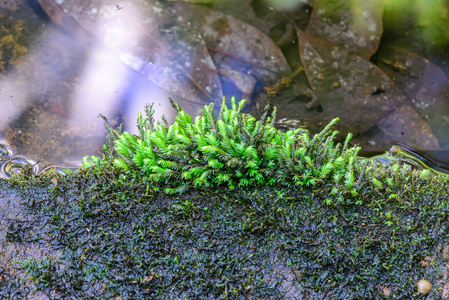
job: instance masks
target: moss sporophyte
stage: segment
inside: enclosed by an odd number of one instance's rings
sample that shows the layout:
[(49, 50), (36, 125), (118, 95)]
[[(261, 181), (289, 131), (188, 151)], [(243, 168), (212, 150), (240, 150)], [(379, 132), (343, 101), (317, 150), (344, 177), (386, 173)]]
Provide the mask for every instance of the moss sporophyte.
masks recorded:
[[(315, 136), (300, 128), (283, 132), (274, 128), (276, 109), (266, 108), (260, 120), (242, 112), (244, 100), (239, 103), (232, 99), (231, 109), (223, 102), (217, 117), (213, 114), (213, 105), (206, 106), (194, 120), (172, 101), (178, 114), (173, 125), (155, 122), (151, 105), (145, 107), (145, 117), (138, 116), (138, 136), (112, 128), (104, 117), (108, 133), (103, 158), (85, 156), (82, 168), (66, 175), (44, 174), (20, 183), (23, 177), (15, 176), (6, 184), (20, 188), (36, 221), (29, 227), (21, 221), (8, 229), (7, 237), (13, 242), (35, 240), (36, 233), (22, 228), (41, 228), (51, 245), (64, 249), (64, 258), (23, 265), (35, 279), (37, 289), (49, 292), (57, 291), (60, 297), (110, 299), (116, 296), (129, 299), (208, 298), (288, 298), (287, 293), (318, 299), (376, 299), (390, 296), (399, 299), (422, 298), (422, 282), (432, 284), (428, 298), (441, 299), (447, 268), (446, 244), (449, 239), (449, 178), (426, 169), (413, 168), (407, 161), (366, 159), (358, 156), (359, 147), (349, 146), (351, 136), (347, 136), (343, 143), (334, 143), (337, 133), (332, 128), (338, 119), (334, 120)], [(12, 290), (0, 281), (0, 293)]]

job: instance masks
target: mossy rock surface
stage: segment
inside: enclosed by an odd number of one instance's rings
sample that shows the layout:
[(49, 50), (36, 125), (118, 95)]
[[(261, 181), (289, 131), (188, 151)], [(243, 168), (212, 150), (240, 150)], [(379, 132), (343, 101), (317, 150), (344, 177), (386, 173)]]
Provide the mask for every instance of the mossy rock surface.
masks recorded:
[[(387, 165), (357, 158), (352, 151), (343, 167), (325, 178), (304, 184), (274, 182), (270, 184), (237, 185), (231, 190), (227, 182), (206, 184), (197, 186), (180, 181), (174, 183), (187, 185), (181, 194), (170, 194), (170, 180), (158, 181), (133, 164), (127, 169), (116, 163), (111, 151), (101, 160), (90, 159), (90, 165), (67, 175), (49, 174), (36, 177), (13, 177), (6, 185), (21, 195), (28, 214), (25, 221), (9, 220), (6, 238), (12, 244), (47, 243), (63, 254), (59, 257), (18, 262), (16, 266), (28, 271), (37, 289), (61, 298), (82, 298), (165, 299), (380, 299), (393, 296), (397, 299), (440, 299), (443, 293), (446, 258), (444, 250), (447, 243), (449, 222), (448, 177), (399, 164)], [(25, 288), (12, 273), (6, 273), (0, 283), (1, 296), (24, 293)], [(418, 280), (427, 280), (433, 285), (429, 294), (420, 294), (416, 288)], [(327, 135), (321, 135), (313, 153), (321, 153), (323, 145), (331, 145)], [(321, 174), (312, 172), (313, 178), (319, 179)], [(345, 149), (343, 145), (328, 149)]]

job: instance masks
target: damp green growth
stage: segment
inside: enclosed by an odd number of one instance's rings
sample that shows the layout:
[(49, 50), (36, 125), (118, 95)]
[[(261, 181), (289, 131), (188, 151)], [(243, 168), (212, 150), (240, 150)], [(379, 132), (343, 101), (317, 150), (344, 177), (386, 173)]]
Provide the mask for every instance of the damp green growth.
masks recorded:
[[(348, 147), (349, 135), (343, 145), (334, 145), (334, 138), (338, 131), (331, 131), (338, 118), (333, 120), (318, 134), (311, 136), (307, 130), (299, 128), (283, 132), (274, 127), (276, 108), (270, 113), (268, 106), (260, 120), (242, 112), (246, 100), (241, 100), (237, 106), (236, 99), (232, 97), (232, 106), (228, 108), (224, 99), (217, 119), (213, 113), (213, 104), (205, 106), (192, 124), (192, 117), (182, 110), (179, 105), (171, 100), (172, 106), (177, 110), (178, 114), (173, 125), (168, 126), (164, 118), (164, 124), (155, 121), (153, 117), (154, 111), (150, 105), (145, 108), (146, 118), (139, 114), (137, 124), (140, 136), (108, 130), (115, 138), (114, 149), (119, 155), (113, 162), (115, 166), (132, 173), (142, 173), (154, 182), (171, 185), (164, 191), (168, 193), (182, 192), (191, 187), (209, 187), (215, 185), (226, 184), (231, 190), (238, 186), (272, 185), (301, 186), (314, 186), (330, 179), (336, 183), (344, 180), (348, 188), (352, 188), (354, 184), (353, 166), (359, 147)], [(83, 161), (84, 166), (89, 167), (99, 159), (86, 157)]]

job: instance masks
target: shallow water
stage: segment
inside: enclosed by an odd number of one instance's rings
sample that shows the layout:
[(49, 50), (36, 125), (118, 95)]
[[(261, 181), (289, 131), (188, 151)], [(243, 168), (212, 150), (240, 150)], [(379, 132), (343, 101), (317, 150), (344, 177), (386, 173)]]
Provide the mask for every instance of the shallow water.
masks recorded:
[[(78, 166), (85, 155), (97, 155), (105, 141), (106, 132), (99, 114), (104, 114), (113, 126), (123, 123), (125, 130), (136, 132), (135, 120), (138, 112), (143, 111), (145, 104), (155, 102), (156, 116), (166, 115), (170, 123), (174, 118), (174, 111), (167, 100), (170, 96), (193, 117), (204, 104), (221, 103), (222, 95), (248, 99), (252, 106), (248, 109), (257, 113), (264, 104), (268, 90), (278, 94), (269, 100), (278, 107), (278, 123), (279, 127), (306, 126), (317, 133), (334, 117), (341, 117), (338, 131), (355, 133), (354, 141), (367, 151), (386, 151), (394, 140), (421, 150), (440, 150), (449, 148), (446, 82), (449, 58), (441, 50), (445, 45), (428, 42), (433, 33), (424, 26), (426, 42), (420, 43), (420, 32), (402, 30), (400, 26), (410, 25), (406, 18), (389, 18), (394, 10), (386, 7), (382, 18), (383, 0), (372, 7), (360, 7), (366, 11), (362, 15), (373, 32), (363, 32), (345, 20), (338, 26), (320, 23), (314, 1), (289, 1), (289, 9), (279, 13), (273, 10), (277, 3), (254, 5), (255, 1), (240, 1), (241, 5), (232, 5), (233, 1), (219, 2), (196, 9), (188, 9), (189, 4), (176, 2), (161, 11), (161, 2), (155, 0), (141, 1), (99, 1), (8, 0), (0, 2), (0, 176), (5, 177), (29, 164), (37, 174), (50, 167), (54, 170)], [(345, 49), (328, 47), (325, 34), (349, 38), (330, 42), (354, 46), (360, 57), (354, 60), (341, 59), (349, 55)], [(307, 72), (299, 72), (290, 85), (278, 82), (303, 64)], [(298, 43), (314, 49), (298, 53)], [(300, 30), (315, 36), (312, 40), (303, 34), (294, 34)], [(384, 32), (375, 29), (383, 20)], [(356, 73), (362, 66), (369, 71)], [(319, 56), (308, 55), (322, 51)], [(298, 29), (292, 30), (292, 21)], [(398, 7), (406, 13), (406, 7)], [(380, 42), (379, 51), (374, 52)]]
[[(126, 130), (134, 131), (137, 111), (142, 111), (145, 103), (156, 102), (157, 114), (165, 113), (170, 121), (173, 110), (167, 101), (157, 103), (162, 99), (167, 99), (161, 89), (153, 85), (139, 74), (130, 69), (115, 57), (105, 50), (90, 47), (75, 39), (57, 26), (49, 22), (41, 11), (33, 9), (26, 1), (15, 1), (13, 6), (0, 10), (3, 14), (0, 20), (4, 34), (10, 34), (14, 41), (7, 45), (3, 45), (3, 49), (11, 47), (10, 53), (3, 53), (3, 60), (9, 57), (9, 62), (0, 69), (0, 162), (1, 177), (9, 177), (9, 170), (20, 170), (24, 164), (31, 164), (38, 173), (50, 166), (73, 167), (79, 166), (83, 155), (96, 155), (105, 141), (106, 132), (102, 119), (97, 117), (99, 113), (104, 114), (112, 125), (123, 123)], [(185, 109), (192, 111), (188, 104)]]

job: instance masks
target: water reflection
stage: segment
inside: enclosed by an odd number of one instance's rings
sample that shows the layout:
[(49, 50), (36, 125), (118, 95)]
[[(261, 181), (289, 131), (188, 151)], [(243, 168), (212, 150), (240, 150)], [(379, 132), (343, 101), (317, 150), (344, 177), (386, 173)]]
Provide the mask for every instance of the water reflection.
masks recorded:
[[(35, 164), (35, 173), (56, 165), (67, 167), (80, 166), (81, 158), (86, 155), (97, 155), (105, 140), (106, 131), (103, 125), (103, 120), (97, 117), (99, 113), (106, 115), (112, 125), (123, 123), (126, 130), (135, 132), (135, 117), (138, 111), (142, 111), (145, 104), (149, 102), (155, 102), (159, 116), (165, 113), (170, 121), (172, 119), (168, 101), (158, 102), (162, 99), (168, 99), (169, 95), (134, 71), (127, 67), (116, 57), (103, 47), (75, 39), (69, 34), (40, 18), (26, 4), (10, 15), (11, 23), (19, 23), (27, 34), (33, 34), (33, 38), (19, 41), (26, 50), (26, 55), (7, 67), (0, 76), (0, 139), (5, 141), (0, 150), (3, 177), (9, 177), (11, 172), (20, 170), (27, 163)], [(195, 112), (197, 108), (186, 106), (187, 111)], [(21, 19), (23, 15), (27, 16), (25, 22)], [(13, 153), (18, 156), (11, 158)]]
[(8, 178), (12, 176), (14, 174), (20, 173), (24, 173), (26, 169), (31, 169), (31, 172), (36, 173), (34, 174), (38, 173), (38, 167), (36, 163), (28, 160), (26, 157), (22, 156), (14, 156), (14, 157), (6, 161), (1, 167), (1, 174)]
[[(70, 160), (74, 160), (81, 154), (79, 150), (93, 153), (102, 142), (105, 134), (101, 124), (93, 115), (99, 108), (110, 116), (117, 113), (111, 108), (101, 104), (96, 107), (92, 105), (85, 110), (76, 101), (75, 92), (79, 87), (79, 79), (83, 71), (82, 67), (87, 58), (86, 49), (72, 40), (67, 34), (53, 28), (43, 30), (40, 40), (31, 45), (26, 57), (9, 72), (0, 79), (1, 92), (0, 97), (0, 103), (2, 107), (0, 114), (0, 126), (2, 135), (9, 143), (14, 153), (19, 153), (33, 160), (39, 160), (43, 168), (53, 163), (66, 164)], [(112, 103), (112, 107), (117, 107)]]
[[(13, 152), (9, 146), (0, 143), (0, 178), (10, 178), (14, 174), (23, 174), (26, 170), (35, 174), (53, 174), (57, 173), (62, 174), (66, 174), (67, 170), (74, 170), (78, 167), (58, 166), (49, 166), (43, 169), (40, 166), (38, 162), (30, 160), (26, 157), (22, 155), (14, 155)], [(72, 162), (73, 165), (77, 165), (77, 162)]]

